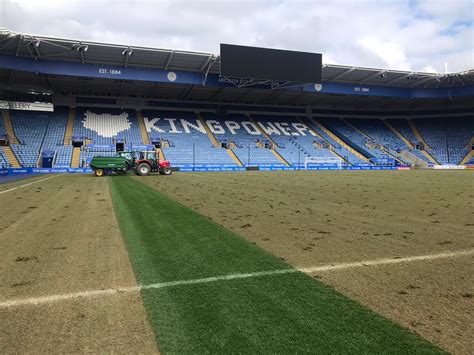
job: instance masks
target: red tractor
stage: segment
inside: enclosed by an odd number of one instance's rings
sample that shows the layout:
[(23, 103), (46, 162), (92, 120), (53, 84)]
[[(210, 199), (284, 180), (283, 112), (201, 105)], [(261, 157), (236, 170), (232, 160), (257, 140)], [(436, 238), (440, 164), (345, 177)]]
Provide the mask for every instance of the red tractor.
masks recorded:
[(172, 171), (170, 167), (170, 162), (167, 160), (159, 160), (159, 154), (155, 151), (141, 151), (143, 152), (138, 152), (135, 161), (135, 171), (137, 175), (144, 176), (148, 175), (152, 172), (158, 172), (162, 175), (171, 175)]

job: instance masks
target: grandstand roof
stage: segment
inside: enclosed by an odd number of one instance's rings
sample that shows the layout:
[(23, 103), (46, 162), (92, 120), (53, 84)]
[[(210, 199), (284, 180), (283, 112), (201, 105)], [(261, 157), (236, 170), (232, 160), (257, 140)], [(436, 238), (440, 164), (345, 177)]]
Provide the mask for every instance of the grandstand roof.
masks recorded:
[[(216, 73), (220, 73), (220, 57), (212, 53), (186, 51), (94, 42), (19, 33), (10, 31), (6, 29), (0, 29), (0, 53), (22, 57), (31, 57), (42, 60), (56, 60), (76, 62), (127, 66), (132, 67)], [(474, 70), (469, 70), (457, 73), (433, 73), (417, 72), (327, 64), (323, 64), (323, 82), (347, 83), (398, 87), (431, 88), (474, 84)]]

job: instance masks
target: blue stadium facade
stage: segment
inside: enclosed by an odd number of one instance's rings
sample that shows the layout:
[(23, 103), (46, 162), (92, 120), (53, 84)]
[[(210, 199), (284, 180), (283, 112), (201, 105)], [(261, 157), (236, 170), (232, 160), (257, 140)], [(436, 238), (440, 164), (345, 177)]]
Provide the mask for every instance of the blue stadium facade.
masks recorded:
[[(0, 123), (0, 166), (5, 169), (86, 168), (94, 155), (113, 155), (118, 150), (156, 149), (178, 169), (193, 170), (300, 169), (307, 158), (340, 159), (344, 167), (352, 169), (403, 166), (462, 166), (474, 164), (474, 71), (448, 74), (411, 73), (378, 69), (324, 66), (322, 85), (297, 85), (293, 83), (224, 78), (219, 75), (219, 57), (211, 54), (122, 46), (25, 35), (4, 31), (0, 35), (3, 46), (0, 52), (0, 99), (3, 108)], [(13, 103), (19, 102), (46, 101), (54, 106), (53, 112), (18, 109)], [(319, 168), (331, 168), (335, 163), (325, 162), (314, 165)], [(71, 49), (71, 55), (58, 51), (58, 46)]]

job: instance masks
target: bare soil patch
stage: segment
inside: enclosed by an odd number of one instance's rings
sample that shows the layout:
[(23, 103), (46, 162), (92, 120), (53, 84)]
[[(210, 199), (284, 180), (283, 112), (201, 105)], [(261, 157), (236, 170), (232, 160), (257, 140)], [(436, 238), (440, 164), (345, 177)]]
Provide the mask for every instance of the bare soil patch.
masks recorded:
[[(76, 176), (66, 175), (35, 184), (0, 195), (0, 201), (3, 207), (0, 222), (0, 301), (117, 287), (136, 285), (136, 283), (113, 211), (107, 179), (96, 179), (90, 176)], [(153, 352), (157, 351), (153, 333), (147, 322), (146, 314), (139, 295), (130, 295), (103, 299), (81, 300), (37, 306), (15, 307), (1, 310), (0, 335), (0, 353), (45, 352)]]

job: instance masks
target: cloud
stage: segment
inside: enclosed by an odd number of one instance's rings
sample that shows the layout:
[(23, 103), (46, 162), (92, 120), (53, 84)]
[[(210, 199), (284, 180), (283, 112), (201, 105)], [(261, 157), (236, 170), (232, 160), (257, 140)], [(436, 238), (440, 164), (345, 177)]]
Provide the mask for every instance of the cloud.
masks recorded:
[(431, 73), (436, 73), (436, 70), (430, 65), (427, 66), (421, 69), (422, 72)]
[(400, 44), (393, 41), (389, 41), (383, 42), (376, 38), (367, 37), (359, 41), (359, 44), (364, 48), (373, 53), (379, 57), (385, 62), (387, 67), (392, 68), (396, 68), (407, 71), (411, 70), (410, 64), (405, 54), (404, 48)]
[(474, 25), (474, 3), (470, 0), (415, 0), (411, 1), (339, 0), (165, 0), (158, 1), (146, 0), (132, 1), (128, 0), (0, 0), (0, 25), (15, 31), (54, 36), (115, 43), (218, 53), (220, 42), (316, 52), (322, 52), (324, 62), (369, 67), (420, 70), (428, 67), (444, 73), (444, 62), (448, 62), (450, 70), (459, 71), (474, 68)]

